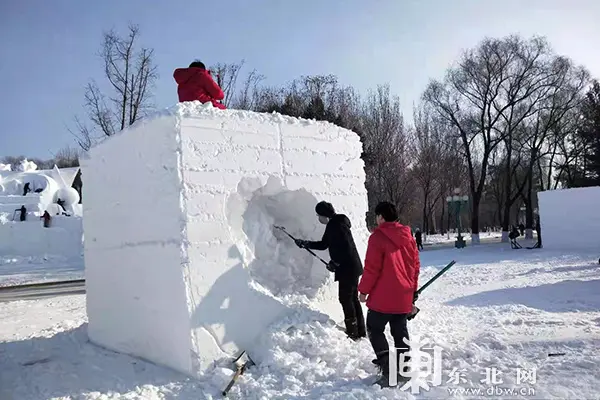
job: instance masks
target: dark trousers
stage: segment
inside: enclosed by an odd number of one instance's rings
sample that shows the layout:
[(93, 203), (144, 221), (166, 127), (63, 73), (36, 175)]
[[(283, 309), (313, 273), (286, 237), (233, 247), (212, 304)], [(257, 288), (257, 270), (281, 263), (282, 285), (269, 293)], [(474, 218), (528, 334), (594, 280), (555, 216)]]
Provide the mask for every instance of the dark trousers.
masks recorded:
[(347, 335), (362, 337), (366, 336), (366, 330), (364, 316), (358, 295), (358, 277), (348, 279), (344, 278), (339, 280), (339, 288), (338, 297), (343, 310)]
[[(408, 341), (409, 337), (407, 325), (407, 318), (408, 314), (386, 314), (378, 312), (372, 310), (368, 310), (366, 323), (368, 336), (377, 357), (378, 363), (383, 370), (387, 371), (389, 359), (389, 345), (385, 335), (385, 328), (389, 322), (392, 337), (393, 337), (398, 359), (400, 361), (401, 354), (409, 352), (409, 346), (405, 343), (403, 339)], [(408, 362), (408, 357), (404, 357), (404, 361)]]

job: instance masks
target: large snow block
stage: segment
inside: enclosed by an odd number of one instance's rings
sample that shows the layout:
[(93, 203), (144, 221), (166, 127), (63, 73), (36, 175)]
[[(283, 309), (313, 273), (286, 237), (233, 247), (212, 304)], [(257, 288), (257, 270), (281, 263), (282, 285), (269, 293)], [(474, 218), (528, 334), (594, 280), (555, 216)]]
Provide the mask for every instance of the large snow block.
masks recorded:
[(210, 105), (183, 103), (138, 123), (92, 148), (82, 163), (82, 174), (85, 184), (84, 220), (88, 329), (90, 339), (99, 345), (147, 359), (194, 376), (200, 375), (217, 362), (245, 350), (260, 363), (257, 340), (267, 328), (301, 302), (308, 306), (338, 303), (331, 275), (321, 263), (274, 226), (282, 225), (295, 237), (319, 240), (325, 227), (319, 223), (313, 210), (318, 201), (327, 200), (350, 218), (360, 253), (364, 253), (368, 233), (365, 222), (367, 203), (361, 144), (356, 134), (331, 124), (290, 118), (279, 115), (215, 109)]
[(538, 192), (539, 211), (541, 227), (542, 243), (544, 248), (551, 249), (578, 250), (587, 250), (600, 251), (600, 241), (597, 236), (600, 229), (600, 215), (598, 208), (600, 201), (600, 187), (588, 187)]

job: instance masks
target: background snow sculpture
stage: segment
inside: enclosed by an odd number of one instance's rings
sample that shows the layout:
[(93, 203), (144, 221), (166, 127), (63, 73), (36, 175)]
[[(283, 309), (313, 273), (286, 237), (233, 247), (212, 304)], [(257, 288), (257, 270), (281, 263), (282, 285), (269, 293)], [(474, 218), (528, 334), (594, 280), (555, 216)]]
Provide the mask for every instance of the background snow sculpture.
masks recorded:
[[(78, 203), (79, 195), (71, 186), (79, 168), (71, 168), (59, 170), (56, 166), (53, 170), (38, 170), (34, 163), (24, 160), (14, 172), (9, 167), (0, 173), (0, 254), (11, 255), (32, 255), (59, 254), (68, 258), (81, 258), (83, 227), (81, 219), (81, 208)], [(63, 210), (56, 204), (58, 192), (69, 202), (76, 200), (67, 210), (73, 217), (62, 217)], [(47, 209), (53, 218), (50, 229), (43, 228), (40, 217)], [(27, 220), (22, 222), (14, 212), (23, 205), (27, 211)], [(25, 184), (29, 184), (30, 191), (23, 197)]]
[[(544, 248), (550, 249), (581, 250), (597, 250), (600, 254), (600, 241), (597, 236), (600, 231), (600, 214), (598, 210), (600, 203), (600, 187), (588, 187), (558, 190), (544, 191), (538, 193), (539, 211), (541, 226), (542, 243)], [(588, 232), (593, 234), (584, 234)]]
[[(314, 210), (317, 201), (327, 199), (353, 222), (356, 242), (363, 245), (368, 234), (364, 218), (367, 206), (361, 142), (356, 134), (333, 125), (273, 115), (231, 110), (220, 110), (194, 102), (183, 103), (139, 123), (95, 146), (81, 164), (87, 185), (84, 215), (88, 332), (93, 342), (115, 350), (133, 354), (191, 375), (200, 375), (215, 361), (232, 356), (242, 349), (247, 350), (255, 360), (260, 361), (260, 353), (253, 345), (267, 326), (289, 312), (289, 299), (301, 300), (310, 305), (338, 304), (331, 276), (320, 262), (273, 228), (273, 224), (283, 224), (297, 237), (319, 240), (325, 227), (318, 223)], [(337, 319), (342, 315), (338, 305), (330, 316)]]
[(37, 170), (37, 165), (32, 161), (28, 161), (27, 159), (23, 159), (17, 168), (17, 171), (24, 172), (29, 172)]

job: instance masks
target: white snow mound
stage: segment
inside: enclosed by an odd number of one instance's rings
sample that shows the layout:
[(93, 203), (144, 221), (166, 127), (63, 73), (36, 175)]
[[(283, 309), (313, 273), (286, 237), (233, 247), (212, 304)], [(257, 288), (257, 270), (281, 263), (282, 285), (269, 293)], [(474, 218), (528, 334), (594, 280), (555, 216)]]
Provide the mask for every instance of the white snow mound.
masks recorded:
[(37, 165), (32, 161), (28, 161), (27, 159), (23, 159), (17, 168), (18, 171), (23, 172), (29, 172), (37, 170)]

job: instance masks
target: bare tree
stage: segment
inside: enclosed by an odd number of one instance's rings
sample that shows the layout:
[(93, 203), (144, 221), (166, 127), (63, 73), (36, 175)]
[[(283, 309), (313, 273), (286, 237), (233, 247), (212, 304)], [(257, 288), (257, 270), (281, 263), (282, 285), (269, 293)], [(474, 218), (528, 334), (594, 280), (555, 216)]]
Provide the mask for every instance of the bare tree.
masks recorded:
[(72, 147), (65, 147), (58, 150), (53, 156), (52, 162), (59, 168), (64, 168), (79, 167), (79, 158), (81, 154), (80, 149)]
[(222, 103), (229, 108), (231, 106), (231, 102), (234, 98), (236, 94), (238, 78), (241, 70), (245, 63), (243, 59), (240, 63), (218, 63), (213, 65), (209, 68), (214, 76), (215, 76), (216, 82), (223, 91), (225, 95)]
[(86, 86), (84, 103), (91, 127), (76, 117), (75, 122), (76, 126), (74, 134), (78, 143), (84, 150), (88, 150), (100, 136), (111, 136), (136, 122), (146, 114), (152, 107), (150, 100), (152, 96), (152, 89), (158, 76), (156, 67), (153, 61), (153, 49), (142, 47), (138, 49), (139, 29), (138, 25), (130, 25), (126, 36), (121, 36), (113, 30), (104, 33), (102, 49), (100, 53), (104, 66), (104, 75), (108, 82), (108, 94), (104, 93), (96, 82), (92, 79)]
[(416, 182), (422, 193), (420, 201), (422, 210), (422, 230), (426, 236), (431, 231), (432, 215), (441, 195), (440, 186), (440, 161), (442, 157), (444, 144), (443, 140), (442, 133), (433, 118), (431, 112), (428, 107), (423, 105), (418, 109), (414, 110), (414, 132), (415, 140), (413, 141), (415, 158), (413, 169)]
[(22, 161), (26, 159), (35, 163), (38, 170), (52, 169), (55, 165), (60, 168), (67, 168), (79, 166), (79, 162), (80, 150), (72, 147), (66, 147), (59, 150), (49, 159), (31, 158), (23, 156), (5, 156), (0, 159), (0, 163), (5, 164), (11, 164), (14, 171)]
[(469, 172), (469, 183), (471, 195), (471, 221), (472, 243), (479, 243), (479, 210), (485, 185), (491, 154), (495, 148), (506, 140), (508, 134), (512, 134), (522, 120), (531, 115), (538, 101), (542, 98), (552, 85), (549, 81), (553, 71), (547, 68), (550, 49), (545, 39), (536, 37), (526, 42), (515, 35), (502, 39), (485, 39), (476, 49), (465, 52), (456, 67), (449, 69), (444, 82), (432, 81), (424, 94), (424, 99), (436, 109), (439, 115), (455, 126), (458, 131)]
[(564, 134), (569, 132), (577, 115), (580, 106), (584, 98), (584, 90), (590, 79), (589, 74), (584, 68), (575, 66), (571, 61), (563, 57), (556, 57), (550, 67), (555, 75), (551, 88), (545, 96), (539, 103), (536, 113), (523, 122), (527, 134), (524, 138), (523, 147), (526, 153), (523, 158), (528, 161), (525, 166), (526, 174), (523, 197), (526, 211), (525, 219), (528, 239), (533, 237), (534, 217), (534, 197), (536, 188), (544, 189), (544, 174), (540, 167), (540, 161), (548, 156), (552, 159), (555, 148), (554, 144)]
[(258, 106), (258, 100), (257, 95), (259, 91), (259, 84), (265, 79), (264, 75), (259, 74), (257, 70), (255, 69), (248, 73), (244, 81), (241, 89), (237, 95), (233, 100), (231, 108), (245, 110), (255, 110)]
[[(385, 85), (370, 93), (365, 101), (361, 121), (360, 134), (364, 150), (363, 156), (367, 178), (366, 184), (368, 192), (370, 210), (373, 210), (376, 204), (381, 201), (390, 201), (396, 204), (399, 213), (405, 217), (410, 206), (413, 196), (413, 191), (411, 183), (413, 177), (410, 173), (410, 146), (409, 137), (406, 132), (398, 98), (390, 94), (389, 85)], [(372, 220), (367, 221), (372, 224)]]

